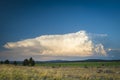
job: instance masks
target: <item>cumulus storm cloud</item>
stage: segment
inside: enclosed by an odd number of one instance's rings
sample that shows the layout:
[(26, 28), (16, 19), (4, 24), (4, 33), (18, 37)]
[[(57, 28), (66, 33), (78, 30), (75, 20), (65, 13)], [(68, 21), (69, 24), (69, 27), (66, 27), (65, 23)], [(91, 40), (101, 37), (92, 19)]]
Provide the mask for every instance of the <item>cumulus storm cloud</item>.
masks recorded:
[(59, 35), (43, 35), (35, 38), (23, 40), (15, 42), (9, 42), (4, 45), (4, 47), (11, 50), (16, 52), (16, 50), (20, 51), (19, 54), (22, 53), (30, 55), (28, 54), (30, 53), (34, 55), (34, 54), (41, 55), (58, 56), (78, 56), (82, 57), (98, 55), (104, 55), (102, 56), (106, 55), (106, 50), (105, 52), (104, 45), (101, 43), (94, 43), (94, 42), (91, 36), (86, 31), (82, 30), (74, 33), (63, 34)]

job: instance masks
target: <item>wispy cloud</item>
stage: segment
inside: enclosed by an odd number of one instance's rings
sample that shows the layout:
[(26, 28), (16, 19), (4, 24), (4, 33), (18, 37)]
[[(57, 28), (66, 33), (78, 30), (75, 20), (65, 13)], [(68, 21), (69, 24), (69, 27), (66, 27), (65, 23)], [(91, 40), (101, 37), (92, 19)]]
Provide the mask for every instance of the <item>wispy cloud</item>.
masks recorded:
[[(19, 54), (23, 53), (29, 55), (39, 55), (56, 56), (78, 56), (83, 57), (87, 56), (100, 55), (106, 55), (106, 50), (105, 52), (104, 45), (101, 43), (97, 43), (97, 44), (93, 42), (93, 39), (92, 41), (91, 37), (86, 31), (82, 30), (80, 31), (75, 33), (71, 33), (59, 35), (43, 35), (35, 38), (23, 40), (16, 42), (9, 42), (4, 45), (4, 47), (13, 51), (14, 52), (16, 52), (16, 49), (18, 53), (16, 53), (16, 55)], [(101, 36), (105, 36), (107, 35), (100, 34), (96, 34)]]
[(120, 49), (108, 48), (107, 51), (120, 51)]

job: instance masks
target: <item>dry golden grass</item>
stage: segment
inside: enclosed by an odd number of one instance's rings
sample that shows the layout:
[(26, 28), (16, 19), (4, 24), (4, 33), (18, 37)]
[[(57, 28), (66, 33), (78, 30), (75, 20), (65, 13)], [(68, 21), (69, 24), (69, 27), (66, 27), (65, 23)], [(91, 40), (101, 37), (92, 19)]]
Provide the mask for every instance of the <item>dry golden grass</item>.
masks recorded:
[(120, 67), (104, 67), (106, 66), (98, 68), (96, 67), (90, 67), (86, 68), (82, 67), (54, 67), (56, 68), (48, 67), (41, 66), (29, 67), (20, 66), (8, 65), (0, 65), (0, 80), (120, 80)]

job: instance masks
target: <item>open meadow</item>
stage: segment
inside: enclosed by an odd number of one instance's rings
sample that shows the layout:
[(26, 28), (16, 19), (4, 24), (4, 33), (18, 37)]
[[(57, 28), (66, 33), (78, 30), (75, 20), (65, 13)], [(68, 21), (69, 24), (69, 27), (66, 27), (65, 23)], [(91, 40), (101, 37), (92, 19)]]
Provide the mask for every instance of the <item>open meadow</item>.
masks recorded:
[(71, 63), (73, 62), (67, 63), (67, 62), (65, 63), (43, 63), (35, 64), (37, 65), (33, 67), (27, 66), (23, 66), (17, 65), (19, 66), (9, 65), (11, 64), (6, 65), (4, 64), (0, 65), (0, 80), (120, 80), (120, 62), (75, 62)]
[(0, 0), (0, 80), (120, 80), (120, 0)]

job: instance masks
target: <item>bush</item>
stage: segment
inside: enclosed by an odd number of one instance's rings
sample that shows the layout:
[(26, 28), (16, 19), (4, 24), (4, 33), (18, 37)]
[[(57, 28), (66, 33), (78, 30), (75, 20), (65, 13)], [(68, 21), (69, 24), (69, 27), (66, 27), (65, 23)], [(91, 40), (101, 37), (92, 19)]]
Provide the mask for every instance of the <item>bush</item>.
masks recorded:
[(3, 61), (0, 61), (0, 64), (3, 64)]
[(35, 64), (35, 62), (32, 57), (30, 58), (28, 59), (30, 60), (26, 59), (24, 60), (23, 63), (24, 66), (34, 66)]
[(4, 61), (4, 64), (9, 64), (10, 63), (8, 59)]
[(26, 58), (23, 62), (23, 63), (24, 66), (28, 66), (29, 64), (28, 58), (27, 60)]
[(29, 60), (29, 64), (30, 66), (34, 66), (35, 64), (35, 62), (32, 58), (32, 56)]

